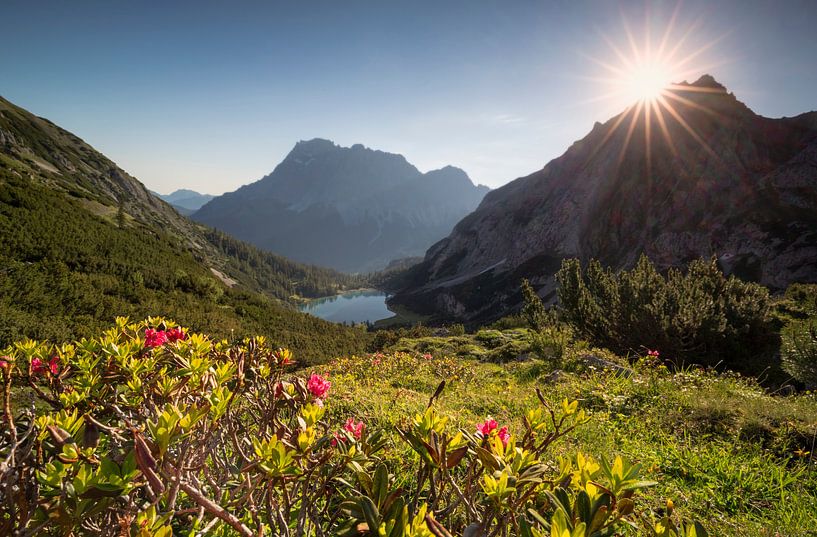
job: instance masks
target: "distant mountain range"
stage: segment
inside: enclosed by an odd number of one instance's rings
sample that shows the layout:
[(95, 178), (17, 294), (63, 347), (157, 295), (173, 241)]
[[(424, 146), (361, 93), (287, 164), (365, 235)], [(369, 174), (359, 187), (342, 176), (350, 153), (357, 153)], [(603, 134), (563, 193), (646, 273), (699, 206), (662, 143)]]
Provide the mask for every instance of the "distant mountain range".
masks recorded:
[(299, 142), (273, 172), (260, 180), (213, 199), (193, 214), (193, 218), (263, 248), (302, 262), (312, 263), (349, 272), (363, 272), (382, 269), (395, 259), (421, 255), (432, 244), (450, 232), (454, 224), (474, 209), (489, 189), (484, 186), (475, 186), (464, 171), (450, 166), (422, 174), (401, 155), (370, 149), (358, 144), (346, 149), (323, 138)]
[(87, 336), (110, 326), (116, 316), (130, 316), (133, 320), (161, 314), (192, 328), (231, 338), (257, 334), (267, 335), (276, 345), (291, 346), (305, 362), (363, 350), (366, 334), (299, 313), (292, 304), (306, 297), (326, 296), (362, 284), (358, 279), (328, 269), (296, 263), (247, 244), (185, 218), (147, 190), (143, 184), (73, 134), (0, 98), (0, 348), (24, 337), (56, 340)]
[(717, 256), (724, 270), (779, 290), (794, 282), (817, 282), (817, 111), (791, 118), (771, 119), (756, 115), (708, 74), (691, 84), (678, 84), (647, 110), (637, 105), (603, 124), (597, 123), (588, 135), (542, 169), (489, 193), (477, 209), (458, 223), (451, 234), (428, 249), (424, 260), (403, 277), (404, 287), (390, 302), (436, 318), (474, 322), (494, 319), (520, 307), (519, 285), (522, 278), (529, 278), (545, 299), (555, 299), (554, 275), (564, 258), (597, 259), (616, 269), (632, 266), (644, 252), (661, 268), (678, 267), (695, 258)]
[(169, 194), (165, 195), (150, 191), (157, 196), (173, 206), (179, 212), (184, 215), (190, 215), (216, 196), (208, 194), (202, 194), (192, 190), (186, 189), (179, 189)]

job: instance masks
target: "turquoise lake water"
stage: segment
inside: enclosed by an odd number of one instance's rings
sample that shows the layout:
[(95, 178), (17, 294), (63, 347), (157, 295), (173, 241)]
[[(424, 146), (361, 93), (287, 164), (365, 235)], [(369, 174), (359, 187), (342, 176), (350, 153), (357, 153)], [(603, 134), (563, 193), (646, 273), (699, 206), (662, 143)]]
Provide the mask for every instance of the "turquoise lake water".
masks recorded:
[(301, 311), (329, 321), (340, 323), (344, 322), (348, 323), (373, 322), (394, 316), (392, 312), (388, 310), (385, 303), (387, 295), (381, 291), (373, 290), (351, 292), (329, 297), (313, 300), (300, 307)]

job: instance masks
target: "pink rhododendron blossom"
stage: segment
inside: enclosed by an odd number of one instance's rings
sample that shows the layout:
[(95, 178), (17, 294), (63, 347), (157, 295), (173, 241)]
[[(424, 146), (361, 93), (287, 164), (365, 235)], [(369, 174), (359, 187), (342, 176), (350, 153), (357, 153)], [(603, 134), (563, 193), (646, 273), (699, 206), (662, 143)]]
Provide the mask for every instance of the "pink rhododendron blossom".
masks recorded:
[(345, 430), (353, 434), (356, 439), (360, 439), (365, 426), (364, 422), (361, 420), (360, 422), (356, 423), (353, 418), (348, 418), (344, 426)]
[(59, 372), (59, 357), (55, 355), (50, 359), (49, 364), (48, 366), (50, 371), (53, 375), (57, 375)]
[(8, 367), (10, 358), (9, 356), (0, 356), (0, 368), (4, 369)]
[(432, 354), (428, 353), (426, 353), (422, 355), (425, 360), (431, 360), (433, 358)]
[(151, 328), (145, 330), (145, 346), (151, 348), (160, 347), (168, 342), (168, 336), (166, 332), (162, 330), (156, 330)]
[(507, 447), (508, 442), (510, 438), (510, 434), (507, 426), (503, 426), (498, 432), (497, 434), (501, 441), (502, 441), (503, 447)]
[(33, 373), (38, 375), (43, 374), (48, 370), (44, 362), (38, 357), (34, 357), (31, 361), (31, 369)]
[(496, 434), (502, 442), (503, 446), (506, 446), (510, 438), (510, 434), (506, 425), (500, 428), (498, 422), (489, 416), (484, 423), (478, 424), (476, 434), (483, 438), (489, 437), (492, 433), (496, 432)]
[(167, 341), (172, 342), (186, 339), (187, 335), (181, 327), (177, 327), (166, 331), (165, 333)]
[(648, 350), (648, 351), (647, 355), (651, 357), (657, 358), (661, 355), (660, 354), (658, 350)]
[[(352, 434), (354, 438), (359, 440), (362, 436), (363, 430), (365, 429), (365, 425), (363, 421), (357, 422), (352, 418), (348, 418), (343, 427), (344, 430)], [(330, 444), (334, 447), (338, 445), (338, 441), (342, 442), (346, 442), (347, 437), (339, 434), (335, 433), (333, 438), (331, 439)]]
[(488, 417), (485, 422), (477, 425), (477, 434), (483, 437), (487, 437), (490, 433), (498, 427), (498, 422), (492, 418)]
[(307, 383), (307, 389), (313, 396), (319, 399), (323, 399), (331, 387), (331, 382), (317, 374), (313, 373), (310, 377)]

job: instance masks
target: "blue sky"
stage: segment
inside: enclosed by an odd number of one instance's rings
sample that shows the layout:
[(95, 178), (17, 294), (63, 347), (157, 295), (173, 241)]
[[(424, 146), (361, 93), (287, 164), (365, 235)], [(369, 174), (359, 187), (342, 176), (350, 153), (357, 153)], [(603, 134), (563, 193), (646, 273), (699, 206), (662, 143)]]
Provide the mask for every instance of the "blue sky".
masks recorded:
[(648, 27), (655, 43), (677, 9), (678, 15), (669, 42), (674, 44), (689, 29), (678, 58), (710, 45), (688, 63), (690, 80), (708, 71), (758, 113), (775, 118), (817, 109), (817, 2), (714, 2), (510, 1), (446, 1), (216, 2), (36, 1), (4, 0), (0, 20), (0, 95), (79, 135), (153, 189), (163, 193), (182, 187), (217, 194), (256, 180), (270, 172), (298, 140), (322, 136), (345, 146), (357, 143), (402, 154), (423, 171), (451, 164), (465, 169), (475, 182), (495, 187), (538, 169), (627, 104), (623, 98), (603, 99), (611, 84), (597, 79), (611, 76), (598, 62), (619, 63), (609, 43), (628, 51), (627, 26), (641, 47)]

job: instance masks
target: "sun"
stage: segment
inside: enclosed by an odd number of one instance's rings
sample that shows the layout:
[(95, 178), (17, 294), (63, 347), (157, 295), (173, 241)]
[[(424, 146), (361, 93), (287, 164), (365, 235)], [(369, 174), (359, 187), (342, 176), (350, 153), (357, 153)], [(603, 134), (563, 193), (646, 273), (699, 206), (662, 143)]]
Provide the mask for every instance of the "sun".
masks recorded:
[(644, 29), (639, 36), (630, 30), (630, 25), (622, 14), (623, 41), (616, 41), (601, 32), (604, 43), (602, 49), (604, 58), (584, 56), (603, 69), (587, 79), (599, 84), (603, 91), (587, 103), (608, 102), (607, 108), (615, 114), (596, 150), (600, 149), (618, 133), (623, 133), (623, 141), (618, 158), (621, 163), (629, 145), (637, 143), (644, 143), (645, 165), (651, 174), (653, 146), (660, 143), (665, 144), (672, 154), (676, 154), (676, 143), (687, 134), (714, 158), (718, 158), (714, 151), (686, 118), (693, 110), (717, 117), (718, 112), (710, 109), (698, 99), (692, 96), (695, 92), (709, 93), (720, 89), (690, 84), (685, 80), (695, 80), (717, 65), (706, 61), (707, 51), (717, 43), (723, 36), (706, 42), (697, 32), (697, 25), (693, 24), (679, 35), (675, 28), (680, 8), (679, 1), (660, 39), (653, 42), (650, 21), (646, 20)]
[(672, 70), (669, 66), (658, 61), (651, 61), (635, 65), (631, 68), (622, 72), (621, 79), (622, 91), (626, 100), (630, 102), (652, 102), (658, 99), (662, 94), (672, 83)]

